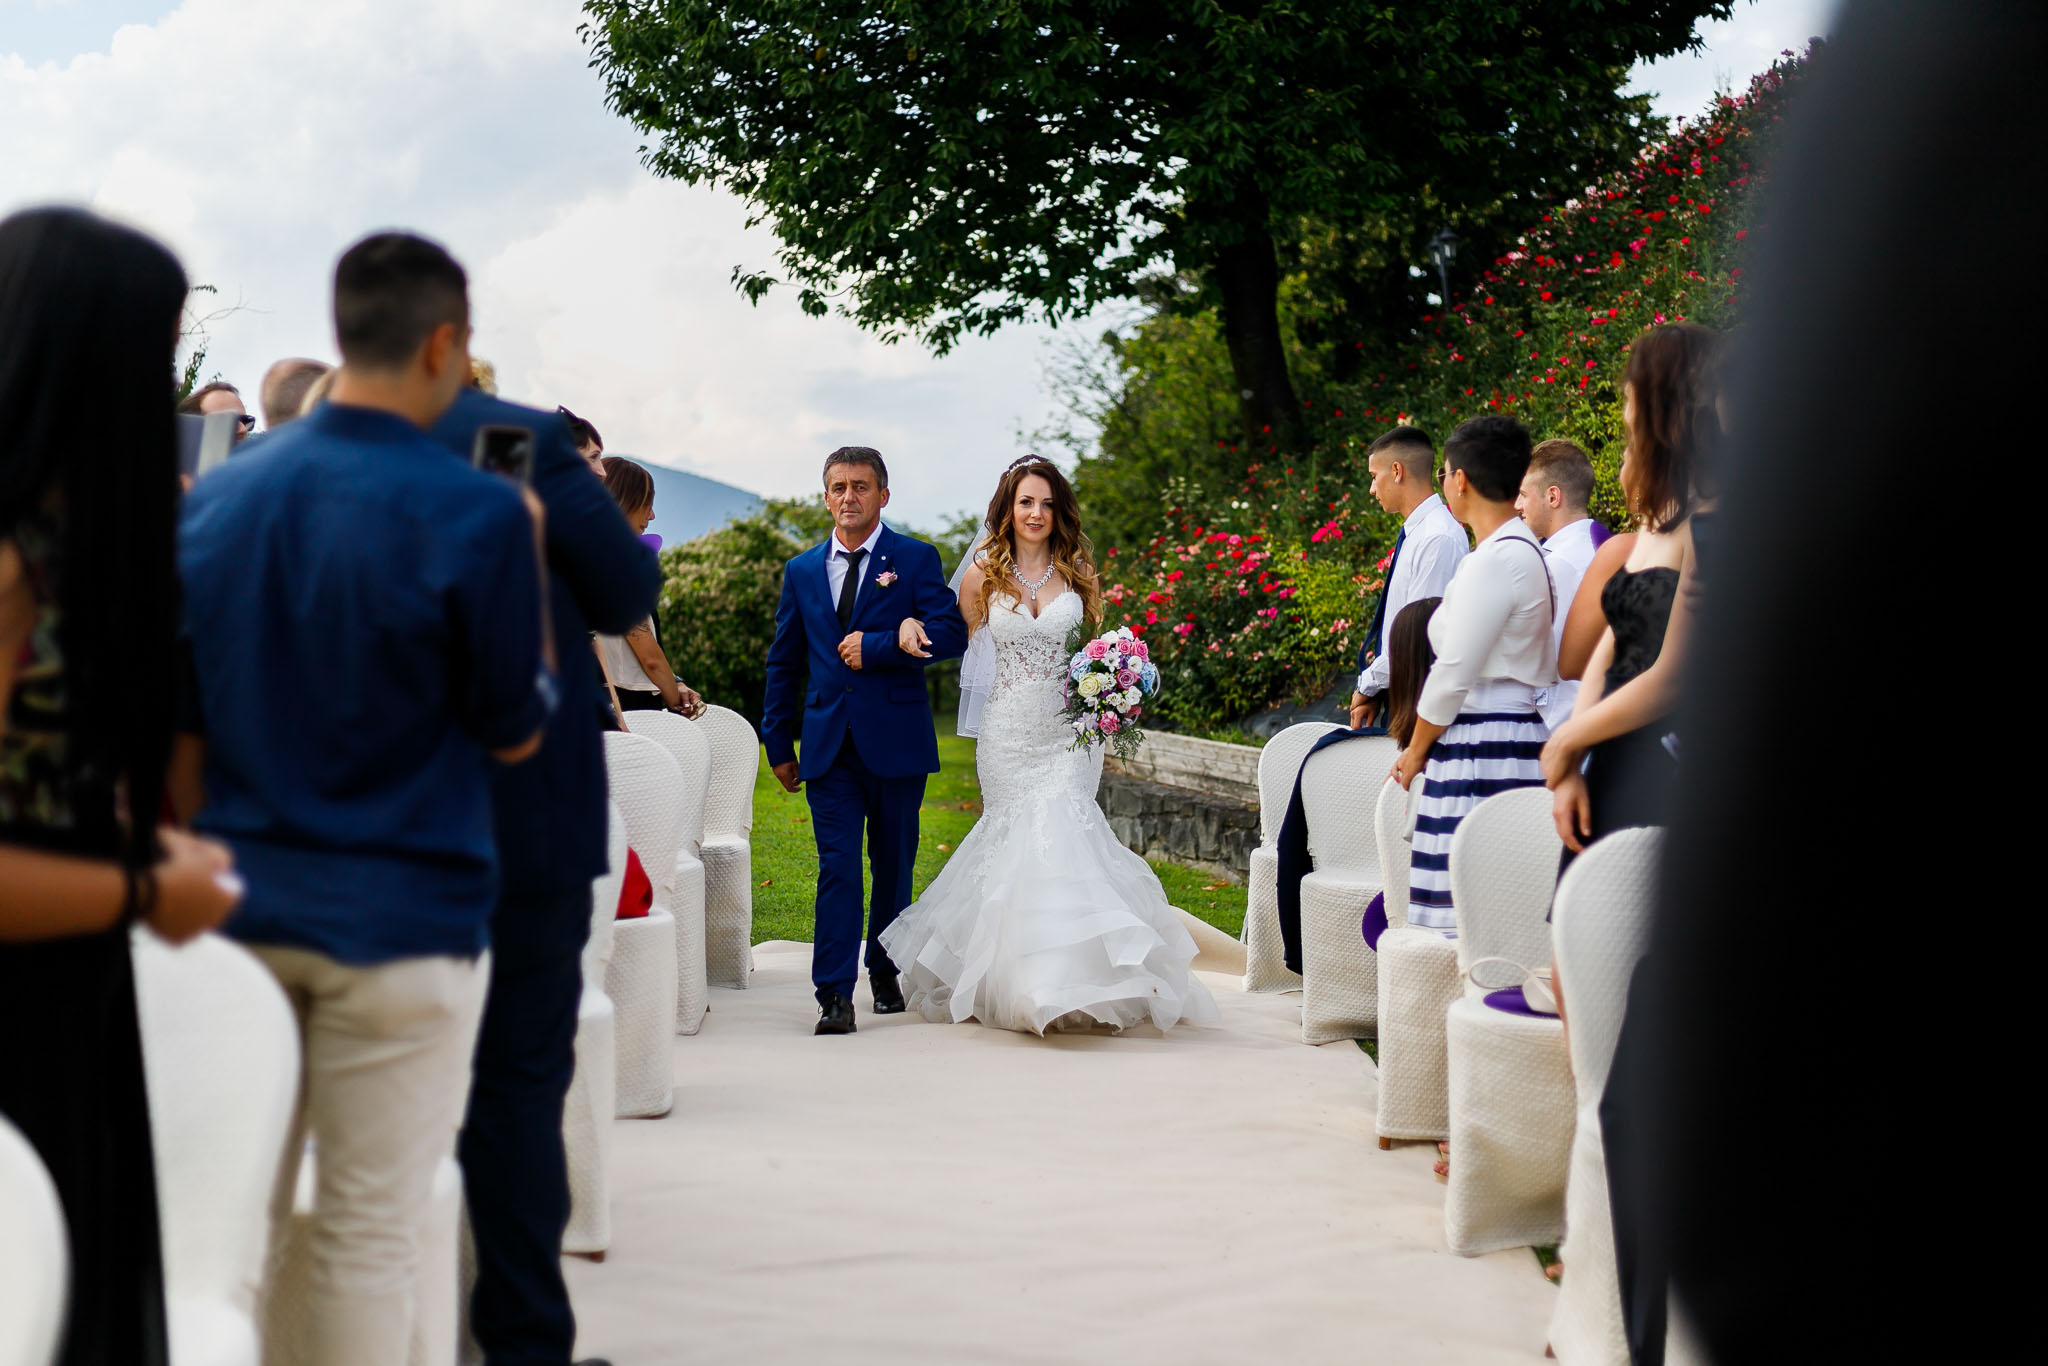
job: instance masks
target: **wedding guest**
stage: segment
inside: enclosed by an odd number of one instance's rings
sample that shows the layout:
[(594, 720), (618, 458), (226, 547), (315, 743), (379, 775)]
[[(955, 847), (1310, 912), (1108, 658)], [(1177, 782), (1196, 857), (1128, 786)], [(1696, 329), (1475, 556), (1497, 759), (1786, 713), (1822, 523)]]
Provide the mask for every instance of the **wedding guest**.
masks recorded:
[(260, 389), (260, 402), (266, 431), (279, 427), (301, 415), (307, 394), (317, 380), (334, 368), (322, 361), (303, 358), (287, 358), (275, 362), (266, 370)]
[[(673, 671), (657, 639), (651, 614), (622, 636), (599, 633), (595, 640), (622, 710), (669, 710), (692, 718), (702, 713), (704, 703), (697, 693), (682, 684)], [(602, 480), (636, 535), (642, 535), (654, 514), (654, 484), (645, 468), (626, 458), (606, 456), (599, 461)]]
[(308, 415), (325, 402), (338, 374), (338, 370), (331, 369), (314, 378), (307, 388), (299, 410), (299, 416)]
[[(1626, 562), (1604, 583), (1600, 601), (1607, 629), (1593, 653), (1573, 713), (1551, 737), (1542, 755), (1545, 778), (1553, 792), (1558, 830), (1565, 844), (1560, 870), (1587, 844), (1616, 829), (1666, 824), (1677, 777), (1677, 756), (1667, 739), (1682, 656), (1681, 636), (1666, 636), (1681, 582), (1692, 560), (1691, 521), (1701, 469), (1719, 428), (1713, 372), (1720, 346), (1719, 334), (1695, 323), (1658, 326), (1637, 339), (1630, 349), (1623, 385), (1627, 446), (1621, 472), (1622, 489), (1639, 528)], [(1668, 647), (1672, 654), (1665, 671), (1673, 681), (1665, 693), (1623, 690), (1651, 670)]]
[(437, 1164), (448, 1154), (468, 1091), (490, 921), (500, 885), (489, 776), (494, 763), (521, 763), (539, 748), (553, 697), (535, 520), (512, 485), (454, 458), (426, 432), (451, 405), (468, 372), (469, 311), (464, 270), (436, 243), (388, 232), (352, 245), (335, 268), (332, 307), (342, 361), (325, 405), (268, 438), (263, 458), (228, 462), (198, 483), (185, 502), (180, 553), (200, 731), (187, 747), (203, 760), (205, 801), (194, 824), (231, 844), (251, 890), (228, 928), (277, 975), (299, 1022), (304, 1059), (300, 1104), (279, 1176), (274, 1214), (288, 1216), (306, 1127), (318, 1152), (306, 1307), (308, 1360), (316, 1366), (404, 1361), (411, 1336), (419, 1222)]
[(1424, 597), (1440, 596), (1468, 550), (1468, 535), (1432, 488), (1434, 445), (1426, 432), (1414, 426), (1398, 426), (1374, 440), (1368, 454), (1371, 493), (1384, 509), (1404, 518), (1386, 564), (1384, 586), (1360, 649), (1358, 683), (1349, 703), (1353, 729), (1385, 723), (1388, 672), (1383, 631), (1408, 603)]
[(1472, 529), (1477, 545), (1461, 562), (1428, 626), (1436, 657), (1424, 685), (1413, 734), (1394, 767), (1394, 775), (1405, 789), (1419, 773), (1426, 777), (1413, 841), (1409, 923), (1454, 934), (1456, 925), (1448, 877), (1448, 852), (1453, 834), (1465, 815), (1488, 795), (1543, 782), (1539, 759), (1547, 732), (1536, 709), (1537, 692), (1557, 682), (1553, 633), (1554, 593), (1542, 551), (1529, 527), (1515, 513), (1515, 500), (1531, 456), (1527, 429), (1510, 417), (1469, 419), (1454, 431), (1445, 448), (1444, 500), (1451, 512)]
[(188, 286), (179, 264), (153, 240), (80, 211), (39, 209), (0, 220), (0, 890), (0, 1111), (35, 1147), (64, 1205), (71, 1287), (58, 1361), (67, 1366), (164, 1366), (166, 1333), (152, 1142), (132, 972), (129, 927), (138, 921), (175, 943), (212, 928), (234, 907), (224, 846), (157, 826), (173, 723), (170, 689), (135, 687), (132, 661), (172, 657), (178, 614), (173, 542), (177, 492), (173, 416), (167, 411), (175, 332)]
[(607, 871), (608, 799), (599, 717), (609, 714), (594, 654), (580, 644), (591, 629), (621, 631), (648, 616), (661, 583), (654, 556), (634, 535), (614, 503), (574, 452), (572, 430), (560, 417), (465, 389), (432, 431), (444, 447), (466, 460), (483, 425), (522, 426), (536, 436), (531, 488), (545, 508), (548, 611), (565, 649), (560, 699), (539, 754), (528, 762), (494, 769), (490, 786), (501, 882), (490, 920), (493, 965), (473, 1062), (473, 1083), (458, 1147), (477, 1262), (469, 1323), (489, 1362), (567, 1363), (578, 1334), (559, 1258), (570, 1202), (562, 1126), (563, 1105), (575, 1068), (575, 1040), (583, 982), (581, 957), (591, 924), (591, 881)]
[(238, 442), (250, 434), (256, 423), (255, 416), (247, 412), (239, 392), (234, 385), (223, 381), (213, 381), (196, 389), (176, 406), (179, 413), (203, 417), (219, 412), (234, 413), (239, 421), (235, 436)]
[(1606, 621), (1598, 602), (1608, 579), (1625, 563), (1634, 546), (1637, 533), (1624, 531), (1605, 539), (1590, 561), (1567, 607), (1562, 596), (1559, 600), (1565, 618), (1558, 645), (1560, 679), (1582, 680), (1595, 648), (1606, 631)]
[(1412, 738), (1416, 720), (1416, 711), (1426, 679), (1435, 659), (1428, 635), (1428, 625), (1442, 599), (1431, 596), (1409, 603), (1396, 618), (1387, 634), (1390, 665), (1389, 677), (1387, 734), (1405, 748)]
[(599, 463), (604, 454), (604, 443), (594, 424), (561, 406), (555, 410), (567, 423), (578, 455), (596, 472), (602, 475), (602, 469)]
[(497, 396), (499, 390), (494, 366), (489, 360), (471, 356), (466, 387), (478, 390), (489, 396)]
[[(1552, 439), (1536, 444), (1516, 502), (1516, 510), (1541, 542), (1559, 605), (1571, 604), (1596, 550), (1610, 536), (1607, 527), (1591, 518), (1588, 506), (1595, 480), (1591, 461), (1580, 447), (1568, 440)], [(1564, 675), (1560, 668), (1561, 682), (1538, 698), (1539, 711), (1552, 729), (1569, 715), (1578, 687), (1576, 675)], [(1560, 649), (1567, 613), (1560, 610), (1553, 625)]]

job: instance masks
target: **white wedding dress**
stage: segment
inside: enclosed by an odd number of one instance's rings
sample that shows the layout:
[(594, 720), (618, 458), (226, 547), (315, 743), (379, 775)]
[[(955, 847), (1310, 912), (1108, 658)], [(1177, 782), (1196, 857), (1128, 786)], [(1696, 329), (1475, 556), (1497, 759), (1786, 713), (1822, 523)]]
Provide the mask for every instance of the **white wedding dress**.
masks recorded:
[(1147, 863), (1117, 841), (1094, 799), (1102, 764), (1101, 748), (1073, 749), (1073, 732), (1061, 714), (1069, 632), (1081, 620), (1081, 598), (1069, 590), (1033, 618), (1005, 595), (994, 599), (989, 626), (998, 664), (976, 747), (984, 813), (931, 886), (880, 937), (899, 973), (909, 1006), (935, 1021), (966, 1022), (1042, 1034), (1051, 1029), (1215, 1022), (1216, 1002), (1189, 970), (1198, 949)]

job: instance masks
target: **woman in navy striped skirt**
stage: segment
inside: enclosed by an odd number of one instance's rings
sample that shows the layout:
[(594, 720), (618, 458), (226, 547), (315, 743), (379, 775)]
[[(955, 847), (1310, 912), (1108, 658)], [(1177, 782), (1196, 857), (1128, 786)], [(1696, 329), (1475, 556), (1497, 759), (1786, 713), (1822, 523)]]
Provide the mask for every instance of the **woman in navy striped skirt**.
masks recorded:
[(1514, 500), (1529, 463), (1532, 440), (1518, 420), (1491, 416), (1462, 423), (1446, 442), (1442, 493), (1453, 514), (1471, 530), (1478, 544), (1460, 564), (1429, 625), (1429, 638), (1436, 655), (1418, 705), (1414, 732), (1393, 771), (1405, 789), (1419, 774), (1424, 780), (1411, 853), (1409, 922), (1454, 936), (1457, 927), (1448, 878), (1448, 854), (1453, 834), (1467, 812), (1497, 792), (1544, 783), (1539, 759), (1548, 733), (1537, 712), (1536, 694), (1557, 680), (1553, 635), (1554, 595), (1540, 544), (1515, 512)]

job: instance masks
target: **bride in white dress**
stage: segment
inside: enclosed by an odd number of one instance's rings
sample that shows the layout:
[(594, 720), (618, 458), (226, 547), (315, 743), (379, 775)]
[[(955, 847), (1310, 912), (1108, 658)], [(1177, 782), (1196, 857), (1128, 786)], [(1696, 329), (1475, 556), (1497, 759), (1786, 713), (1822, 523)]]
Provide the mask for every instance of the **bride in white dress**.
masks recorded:
[[(1022, 1031), (1215, 1022), (1216, 1002), (1189, 970), (1198, 949), (1147, 863), (1118, 842), (1094, 800), (1103, 761), (1099, 745), (1077, 751), (1062, 711), (1070, 631), (1085, 618), (1099, 624), (1099, 590), (1071, 488), (1055, 466), (1029, 457), (1006, 472), (990, 505), (985, 553), (959, 585), (960, 606), (972, 633), (986, 632), (994, 647), (995, 673), (980, 725), (976, 759), (984, 814), (927, 891), (884, 932), (880, 942), (898, 968), (909, 1007), (936, 1022), (967, 1022)], [(921, 654), (922, 626), (911, 620), (902, 625), (903, 649)]]

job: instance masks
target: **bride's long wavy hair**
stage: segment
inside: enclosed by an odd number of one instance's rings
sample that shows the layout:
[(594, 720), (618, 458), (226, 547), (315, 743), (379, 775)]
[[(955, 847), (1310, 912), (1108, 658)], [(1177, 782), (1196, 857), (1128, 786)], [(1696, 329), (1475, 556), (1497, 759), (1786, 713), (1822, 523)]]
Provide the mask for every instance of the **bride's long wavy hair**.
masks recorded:
[(1033, 454), (1013, 462), (1000, 479), (987, 511), (981, 561), (984, 577), (977, 602), (981, 621), (988, 621), (995, 595), (1009, 589), (1015, 570), (1014, 510), (1019, 487), (1025, 479), (1034, 476), (1044, 479), (1052, 491), (1053, 528), (1050, 540), (1053, 566), (1083, 601), (1083, 624), (1091, 634), (1101, 619), (1101, 593), (1091, 542), (1081, 527), (1077, 500), (1068, 480), (1055, 465)]

